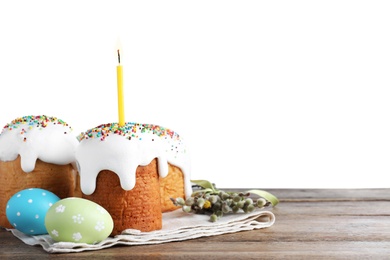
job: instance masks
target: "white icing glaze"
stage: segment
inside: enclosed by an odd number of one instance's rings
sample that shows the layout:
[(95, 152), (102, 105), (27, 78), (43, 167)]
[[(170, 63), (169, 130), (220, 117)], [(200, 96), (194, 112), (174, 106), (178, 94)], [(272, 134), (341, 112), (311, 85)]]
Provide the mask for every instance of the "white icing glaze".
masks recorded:
[(97, 126), (98, 131), (91, 129), (86, 134), (82, 134), (80, 143), (76, 151), (76, 157), (80, 178), (81, 189), (84, 194), (89, 195), (95, 191), (96, 185), (96, 179), (100, 171), (105, 170), (109, 170), (114, 172), (118, 175), (121, 186), (124, 190), (131, 190), (135, 185), (135, 173), (138, 166), (146, 166), (156, 157), (158, 161), (158, 172), (161, 177), (167, 176), (168, 172), (168, 162), (178, 167), (182, 170), (184, 176), (185, 196), (187, 197), (191, 196), (192, 191), (190, 179), (190, 164), (189, 155), (180, 137), (175, 133), (169, 130), (161, 128), (157, 126), (158, 130), (163, 129), (163, 131), (154, 131), (149, 127), (157, 127), (152, 125), (144, 125), (132, 123), (126, 123), (126, 130), (119, 134), (114, 134), (112, 128), (116, 129), (118, 125), (112, 124), (106, 124), (110, 127)]
[(16, 123), (10, 124), (4, 127), (0, 136), (0, 161), (14, 161), (20, 154), (21, 160), (21, 167), (24, 172), (32, 172), (35, 168), (36, 160), (39, 159), (45, 162), (60, 165), (71, 164), (75, 162), (75, 153), (78, 142), (76, 137), (71, 133), (72, 129), (68, 126), (64, 124), (59, 124), (55, 117), (54, 120), (45, 122), (43, 127), (42, 124), (37, 124), (38, 120), (32, 120), (20, 121)]

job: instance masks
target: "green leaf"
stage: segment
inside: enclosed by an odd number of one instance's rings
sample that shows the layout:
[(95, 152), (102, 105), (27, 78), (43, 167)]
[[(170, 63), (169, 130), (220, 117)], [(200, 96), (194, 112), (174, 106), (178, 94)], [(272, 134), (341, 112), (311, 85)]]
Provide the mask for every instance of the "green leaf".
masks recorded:
[(205, 189), (210, 189), (214, 192), (218, 192), (215, 188), (213, 184), (206, 180), (191, 180), (191, 182)]
[(209, 193), (214, 193), (214, 190), (212, 189), (206, 188), (208, 189), (197, 190), (192, 193), (192, 196), (196, 196), (198, 193), (207, 193), (211, 192)]
[(250, 190), (246, 192), (255, 194), (261, 197), (262, 197), (268, 201), (274, 206), (276, 206), (279, 202), (279, 201), (276, 196), (275, 196), (268, 192), (263, 190)]

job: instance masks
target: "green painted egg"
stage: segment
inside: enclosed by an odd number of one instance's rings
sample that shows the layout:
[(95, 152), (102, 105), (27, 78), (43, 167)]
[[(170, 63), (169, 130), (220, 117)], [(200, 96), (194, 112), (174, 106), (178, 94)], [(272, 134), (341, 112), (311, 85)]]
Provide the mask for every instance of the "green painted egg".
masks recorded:
[(106, 239), (111, 233), (113, 229), (113, 221), (111, 216), (106, 209), (94, 202), (80, 198), (67, 198), (58, 201), (51, 206), (46, 215), (45, 220), (45, 225), (48, 232), (52, 239), (58, 242), (69, 242), (94, 244)]

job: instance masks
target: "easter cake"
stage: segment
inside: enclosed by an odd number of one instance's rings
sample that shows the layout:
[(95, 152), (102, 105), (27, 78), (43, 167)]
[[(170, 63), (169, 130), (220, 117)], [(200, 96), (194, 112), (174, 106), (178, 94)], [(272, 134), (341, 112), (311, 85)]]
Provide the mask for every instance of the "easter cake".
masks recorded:
[(119, 126), (116, 122), (111, 124), (103, 124), (87, 131), (79, 136), (79, 144), (76, 151), (76, 158), (80, 179), (80, 185), (83, 198), (93, 201), (106, 209), (112, 216), (114, 223), (113, 235), (119, 234), (126, 229), (137, 229), (143, 231), (150, 231), (162, 229), (162, 212), (178, 209), (169, 198), (189, 197), (192, 192), (190, 178), (189, 156), (181, 137), (175, 132), (159, 126), (149, 124), (127, 123), (123, 126)]
[(15, 119), (10, 123), (4, 126), (0, 135), (0, 227), (12, 228), (6, 217), (5, 210), (7, 201), (18, 191), (28, 188), (41, 188), (52, 192), (61, 198), (81, 195), (77, 186), (77, 173), (75, 169), (75, 151), (78, 144), (77, 138), (72, 134), (72, 128), (65, 122), (55, 117), (43, 116), (27, 116)]

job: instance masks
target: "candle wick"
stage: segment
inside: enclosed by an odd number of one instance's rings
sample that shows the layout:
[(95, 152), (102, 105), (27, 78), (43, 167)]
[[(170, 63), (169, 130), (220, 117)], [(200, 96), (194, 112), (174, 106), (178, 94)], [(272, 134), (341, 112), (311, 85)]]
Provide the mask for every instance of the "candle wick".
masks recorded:
[(118, 56), (118, 62), (120, 65), (120, 50), (118, 48), (117, 52)]

